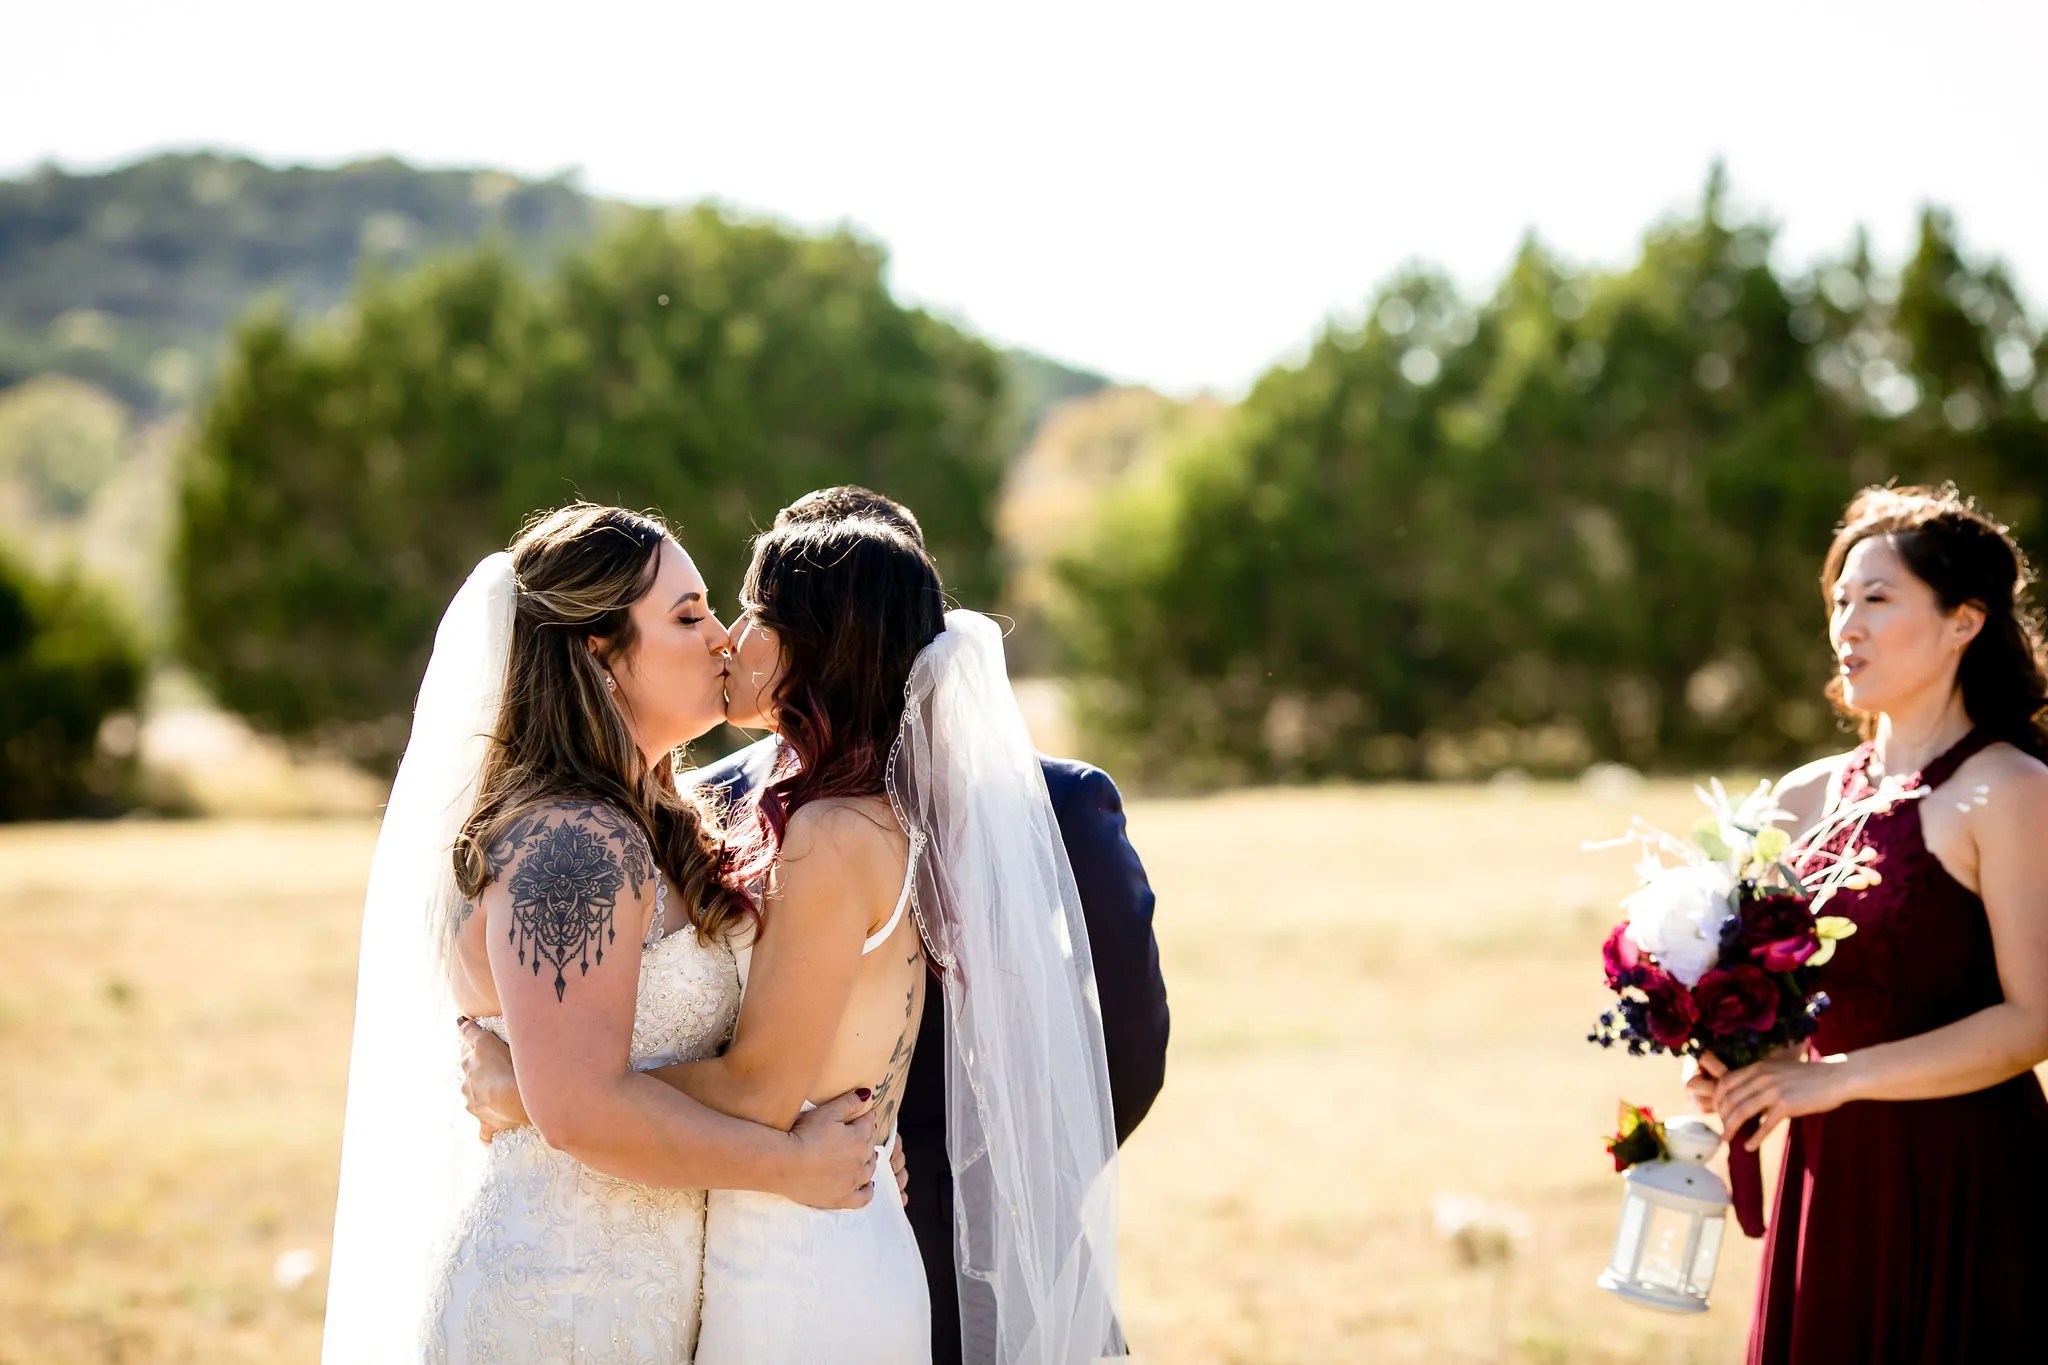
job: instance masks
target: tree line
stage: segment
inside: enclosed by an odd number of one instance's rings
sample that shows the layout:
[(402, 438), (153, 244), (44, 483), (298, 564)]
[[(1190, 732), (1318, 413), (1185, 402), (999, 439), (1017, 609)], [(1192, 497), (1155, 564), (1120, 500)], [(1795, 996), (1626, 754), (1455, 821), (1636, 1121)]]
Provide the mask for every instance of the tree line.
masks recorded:
[[(2005, 517), (2035, 554), (2048, 549), (2048, 344), (2003, 270), (1967, 257), (1953, 222), (1929, 210), (1910, 261), (1887, 273), (1861, 247), (1799, 271), (1773, 262), (1770, 226), (1732, 216), (1718, 172), (1692, 215), (1654, 227), (1626, 269), (1574, 269), (1531, 239), (1493, 292), (1475, 301), (1422, 267), (1388, 280), (1354, 324), (1338, 325), (1084, 517), (1058, 563), (1042, 634), (1070, 683), (1088, 754), (1151, 786), (1572, 770), (1600, 758), (1661, 767), (1778, 764), (1837, 738), (1820, 690), (1828, 662), (1814, 578), (1830, 526), (1853, 489), (1876, 480), (1953, 478)], [(701, 206), (684, 212), (624, 211), (543, 268), (504, 241), (464, 245), (366, 271), (338, 306), (315, 317), (276, 297), (238, 325), (181, 450), (173, 515), (174, 647), (223, 704), (271, 732), (390, 766), (439, 611), (464, 573), (533, 510), (578, 496), (664, 510), (715, 585), (737, 585), (749, 536), (795, 494), (826, 483), (865, 482), (915, 507), (959, 601), (992, 608), (1015, 577), (993, 530), (1008, 462), (1020, 441), (1019, 387), (1041, 404), (1101, 381), (1054, 367), (1025, 370), (970, 332), (892, 297), (880, 248), (850, 232), (807, 233)], [(132, 706), (139, 677), (117, 623), (8, 569), (19, 603), (0, 639), (0, 673), (14, 698), (74, 697), (86, 710), (33, 745), (8, 742), (1, 782), (38, 767), (77, 775), (16, 814), (80, 809), (120, 787), (102, 719)], [(106, 636), (104, 653), (38, 644), (67, 613)]]
[(1359, 325), (1328, 327), (1304, 361), (1268, 372), (1222, 431), (1107, 508), (1094, 535), (1064, 561), (1066, 662), (1099, 751), (1134, 776), (1165, 785), (1474, 774), (1511, 766), (1554, 772), (1605, 759), (1645, 766), (1777, 765), (1842, 739), (1820, 691), (1831, 663), (1816, 578), (1830, 531), (1852, 491), (1871, 482), (1954, 480), (2007, 520), (2036, 559), (2048, 548), (2048, 345), (2003, 269), (1966, 260), (1948, 217), (1926, 211), (1912, 257), (1894, 277), (1878, 271), (1864, 246), (1796, 274), (1773, 267), (1769, 225), (1732, 219), (1718, 170), (1692, 216), (1653, 229), (1627, 270), (1572, 270), (1532, 239), (1489, 298), (1466, 300), (1441, 275), (1412, 270), (1383, 288)]

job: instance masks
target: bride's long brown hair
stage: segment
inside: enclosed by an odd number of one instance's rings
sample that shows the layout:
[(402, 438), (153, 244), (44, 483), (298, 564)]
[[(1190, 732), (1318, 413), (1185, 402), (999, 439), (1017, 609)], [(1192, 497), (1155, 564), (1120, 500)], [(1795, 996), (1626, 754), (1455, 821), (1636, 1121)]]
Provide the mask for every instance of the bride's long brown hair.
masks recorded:
[(474, 901), (492, 879), (487, 852), (519, 815), (538, 805), (564, 801), (602, 803), (642, 832), (671, 887), (671, 901), (689, 916), (701, 936), (713, 935), (743, 911), (741, 902), (717, 880), (719, 834), (708, 812), (676, 782), (674, 754), (649, 764), (603, 685), (606, 664), (586, 644), (593, 635), (604, 642), (605, 660), (629, 655), (638, 642), (630, 608), (652, 588), (668, 528), (655, 518), (614, 507), (578, 503), (533, 517), (509, 546), (518, 587), (504, 698), (486, 754), (477, 801), (453, 850), (460, 894)]

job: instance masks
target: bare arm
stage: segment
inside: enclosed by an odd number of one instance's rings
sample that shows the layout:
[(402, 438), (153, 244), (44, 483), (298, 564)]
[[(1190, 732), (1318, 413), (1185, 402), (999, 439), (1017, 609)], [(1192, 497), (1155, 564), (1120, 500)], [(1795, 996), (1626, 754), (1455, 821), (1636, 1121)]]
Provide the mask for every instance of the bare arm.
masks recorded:
[(870, 892), (889, 849), (873, 821), (855, 808), (821, 804), (800, 809), (790, 822), (778, 861), (775, 886), (763, 911), (769, 925), (753, 949), (749, 979), (733, 1041), (722, 1056), (663, 1068), (651, 1074), (691, 1098), (722, 1113), (777, 1128), (792, 1125), (817, 1080), (852, 995), (873, 898)]
[[(716, 1113), (628, 1064), (642, 940), (653, 911), (655, 886), (643, 851), (616, 822), (571, 806), (544, 811), (505, 856), (503, 874), (484, 897), (488, 951), (526, 1110), (545, 1141), (599, 1171), (638, 1182), (684, 1188), (742, 1188), (787, 1193), (813, 1175), (792, 1135)], [(845, 1141), (848, 1192), (865, 1183), (858, 1158), (874, 1134), (861, 1130)]]
[(1919, 1035), (1828, 1058), (1821, 1065), (1794, 1060), (1766, 1062), (1728, 1075), (1715, 1099), (1729, 1132), (1753, 1114), (1769, 1115), (1761, 1133), (1785, 1118), (1826, 1111), (1856, 1099), (1898, 1101), (1941, 1098), (1980, 1090), (2022, 1074), (2048, 1058), (2048, 768), (2016, 757), (1995, 779), (1988, 804), (1978, 809), (1975, 832), (1981, 893), (1989, 920), (2004, 1000), (1955, 1022)]

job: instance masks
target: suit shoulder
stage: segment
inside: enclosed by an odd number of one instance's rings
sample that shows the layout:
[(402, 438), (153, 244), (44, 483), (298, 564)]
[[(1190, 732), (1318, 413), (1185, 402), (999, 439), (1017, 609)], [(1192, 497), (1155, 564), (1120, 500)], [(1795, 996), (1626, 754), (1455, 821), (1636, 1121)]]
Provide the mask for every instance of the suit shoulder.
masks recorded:
[(1108, 771), (1079, 760), (1040, 755), (1049, 793), (1056, 810), (1063, 813), (1071, 807), (1089, 807), (1113, 810), (1121, 808), (1121, 796), (1118, 788)]

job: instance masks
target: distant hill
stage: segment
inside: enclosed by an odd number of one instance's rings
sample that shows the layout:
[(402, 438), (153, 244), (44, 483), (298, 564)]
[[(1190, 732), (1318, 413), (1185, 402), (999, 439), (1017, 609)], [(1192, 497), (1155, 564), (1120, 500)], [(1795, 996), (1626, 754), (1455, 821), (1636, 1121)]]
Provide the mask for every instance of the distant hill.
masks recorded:
[(232, 322), (262, 295), (275, 291), (299, 312), (318, 312), (341, 300), (368, 261), (403, 266), (433, 252), (493, 236), (540, 262), (561, 245), (589, 235), (614, 205), (592, 198), (564, 179), (532, 181), (489, 170), (419, 170), (390, 158), (325, 169), (270, 167), (246, 158), (204, 152), (158, 156), (104, 173), (73, 174), (49, 166), (0, 186), (0, 388), (51, 372), (95, 383), (140, 412), (180, 407), (212, 366)]
[(1009, 368), (1009, 384), (1013, 406), (1020, 418), (1019, 445), (1020, 454), (1039, 433), (1054, 409), (1071, 400), (1090, 397), (1110, 387), (1110, 382), (1102, 375), (1079, 369), (1024, 351), (1012, 349), (1004, 352)]
[[(51, 166), (0, 184), (0, 391), (40, 375), (64, 375), (94, 384), (143, 416), (176, 411), (199, 389), (235, 319), (265, 294), (278, 293), (298, 313), (317, 313), (345, 299), (362, 268), (373, 262), (399, 269), (437, 252), (492, 237), (539, 266), (628, 206), (588, 195), (566, 177), (532, 181), (494, 170), (421, 170), (389, 157), (330, 168), (274, 167), (240, 156), (197, 152), (161, 155), (102, 173), (74, 174)], [(1105, 388), (1106, 379), (1024, 351), (1009, 351), (1020, 446), (1054, 403)]]
[[(421, 170), (389, 157), (330, 168), (274, 167), (242, 156), (194, 152), (156, 156), (105, 172), (77, 174), (49, 166), (0, 184), (0, 539), (39, 563), (81, 559), (88, 570), (116, 585), (153, 641), (166, 605), (160, 567), (173, 464), (187, 412), (215, 368), (236, 320), (266, 295), (304, 316), (315, 316), (343, 302), (368, 266), (402, 269), (437, 253), (491, 238), (538, 269), (630, 207), (586, 194), (567, 178), (532, 180), (489, 169)], [(1104, 390), (1105, 378), (1024, 351), (1008, 350), (1012, 446), (1021, 453), (1055, 405)]]

